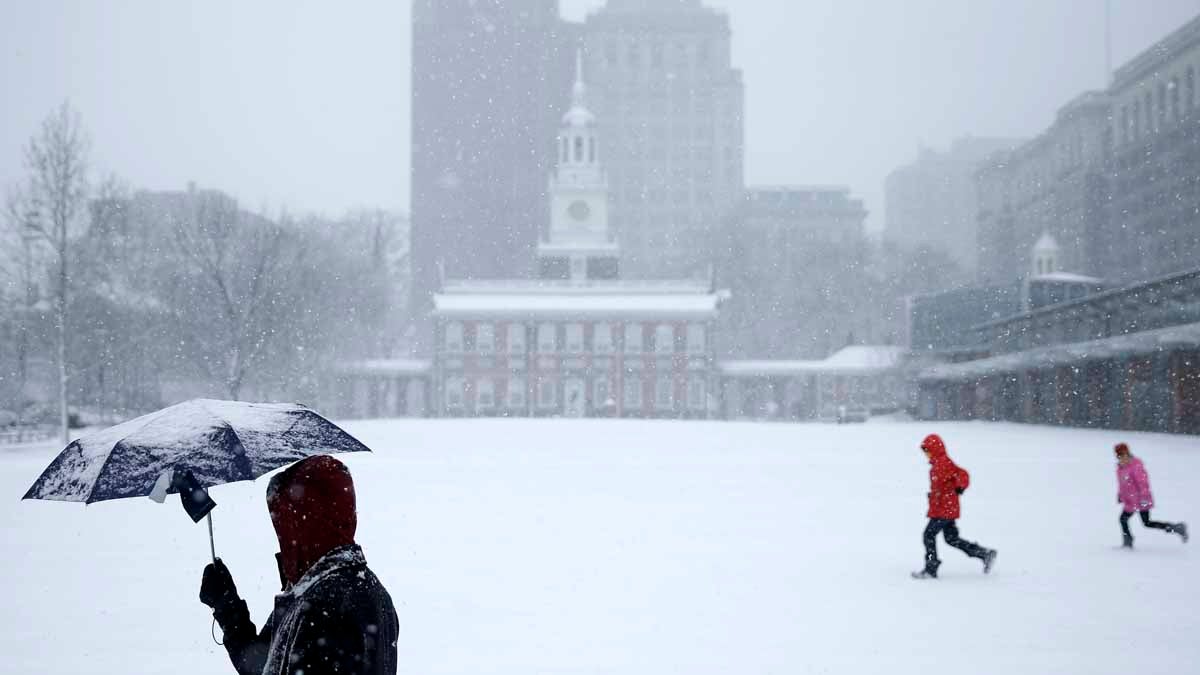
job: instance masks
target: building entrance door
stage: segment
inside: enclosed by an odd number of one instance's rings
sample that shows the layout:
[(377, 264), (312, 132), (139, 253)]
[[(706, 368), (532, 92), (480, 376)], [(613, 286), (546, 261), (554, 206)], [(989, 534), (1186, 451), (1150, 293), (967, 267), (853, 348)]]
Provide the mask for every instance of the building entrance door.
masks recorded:
[(575, 378), (571, 378), (564, 381), (564, 415), (567, 417), (582, 417), (586, 409), (586, 400), (584, 383), (582, 379)]

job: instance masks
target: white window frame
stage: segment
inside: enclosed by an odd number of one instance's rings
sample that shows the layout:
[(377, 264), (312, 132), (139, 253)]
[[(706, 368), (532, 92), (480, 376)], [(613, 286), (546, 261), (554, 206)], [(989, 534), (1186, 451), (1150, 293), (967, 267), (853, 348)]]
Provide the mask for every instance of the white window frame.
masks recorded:
[(460, 353), (464, 351), (464, 341), (463, 324), (456, 321), (445, 324), (444, 343), (445, 352)]
[(552, 323), (540, 323), (537, 328), (537, 345), (539, 353), (549, 354), (556, 353), (558, 348), (557, 339), (557, 326)]
[(573, 354), (579, 354), (584, 352), (585, 343), (584, 328), (583, 324), (579, 323), (570, 323), (565, 326), (565, 352)]
[(704, 410), (707, 405), (707, 382), (705, 378), (699, 377), (693, 377), (688, 380), (687, 399), (688, 408), (692, 410)]
[(445, 381), (444, 401), (447, 409), (454, 409), (456, 410), (465, 408), (465, 380), (460, 377), (449, 377)]
[(627, 323), (624, 328), (624, 352), (628, 354), (639, 354), (643, 353), (644, 343), (644, 328), (642, 324), (638, 323)]
[(706, 353), (707, 349), (706, 339), (707, 337), (706, 325), (697, 323), (691, 323), (687, 325), (687, 334), (686, 338), (687, 344), (687, 352), (692, 355), (702, 355)]
[(643, 406), (643, 386), (641, 377), (636, 375), (627, 375), (624, 379), (622, 397), (624, 409), (640, 410)]
[(674, 378), (666, 376), (658, 376), (655, 381), (654, 404), (655, 409), (660, 410), (674, 410)]
[(476, 381), (476, 410), (490, 410), (496, 408), (495, 388), (495, 384), (493, 380), (489, 378), (482, 378)]
[(659, 324), (655, 326), (655, 342), (654, 349), (656, 354), (672, 354), (675, 350), (675, 334), (674, 327), (669, 324)]
[(557, 381), (550, 379), (538, 380), (537, 393), (537, 401), (538, 407), (544, 409), (553, 408), (558, 405)]
[(510, 377), (507, 382), (506, 401), (507, 407), (511, 409), (523, 409), (526, 405), (527, 385), (525, 379), (520, 377)]
[(593, 352), (600, 354), (611, 354), (614, 350), (612, 330), (612, 326), (608, 323), (602, 322), (594, 325), (593, 330)]
[(481, 354), (493, 354), (495, 351), (495, 325), (487, 322), (483, 322), (476, 325), (476, 336), (475, 347), (477, 352)]
[(507, 350), (509, 354), (514, 355), (524, 354), (526, 350), (525, 342), (526, 334), (526, 329), (524, 324), (516, 323), (510, 323), (507, 327)]

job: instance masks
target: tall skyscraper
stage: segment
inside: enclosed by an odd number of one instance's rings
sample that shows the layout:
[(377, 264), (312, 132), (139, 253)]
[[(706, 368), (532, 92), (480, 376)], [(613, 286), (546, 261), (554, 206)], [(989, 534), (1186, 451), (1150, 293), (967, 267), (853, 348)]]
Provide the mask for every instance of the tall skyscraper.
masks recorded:
[(532, 275), (537, 243), (548, 223), (546, 176), (555, 161), (555, 133), (570, 92), (576, 38), (571, 27), (560, 19), (557, 0), (415, 0), (413, 5), (412, 104), (412, 199), (413, 308), (424, 312), (438, 283), (439, 269), (456, 278), (504, 278)]
[(730, 27), (727, 15), (703, 6), (699, 0), (609, 0), (604, 8), (590, 15), (584, 25), (585, 69), (594, 108), (607, 141), (604, 161), (610, 175), (610, 215), (623, 247), (622, 271), (631, 277), (667, 277), (703, 274), (714, 257), (713, 246), (721, 227), (743, 189), (743, 85), (740, 71), (731, 66)]

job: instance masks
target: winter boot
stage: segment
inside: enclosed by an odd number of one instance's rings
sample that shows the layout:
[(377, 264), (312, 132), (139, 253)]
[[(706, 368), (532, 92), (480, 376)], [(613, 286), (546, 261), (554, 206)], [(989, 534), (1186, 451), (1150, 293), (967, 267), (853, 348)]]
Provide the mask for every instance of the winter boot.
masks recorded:
[(1124, 534), (1123, 539), (1122, 548), (1131, 549), (1133, 548), (1133, 539), (1132, 535), (1128, 534)]
[(937, 579), (937, 571), (942, 561), (934, 559), (935, 560), (928, 560), (924, 568), (919, 571), (912, 572), (911, 575), (914, 579)]
[(1175, 525), (1174, 528), (1175, 532), (1181, 536), (1183, 543), (1187, 543), (1189, 538), (1188, 535), (1187, 524), (1182, 522)]
[(985, 574), (990, 573), (998, 554), (997, 550), (989, 549), (983, 554), (983, 570)]

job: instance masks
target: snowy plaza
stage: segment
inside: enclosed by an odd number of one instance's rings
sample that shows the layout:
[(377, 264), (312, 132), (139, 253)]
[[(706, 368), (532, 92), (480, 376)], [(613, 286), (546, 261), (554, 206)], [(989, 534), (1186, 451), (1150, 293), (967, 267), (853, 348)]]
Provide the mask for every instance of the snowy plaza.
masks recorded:
[[(358, 537), (370, 564), (392, 594), (400, 620), (400, 673), (521, 673), (927, 673), (953, 667), (974, 673), (1183, 673), (1200, 661), (1200, 556), (1176, 537), (1135, 526), (1136, 551), (1121, 551), (1112, 445), (1126, 440), (1149, 468), (1159, 518), (1200, 522), (1200, 438), (982, 423), (875, 423), (846, 426), (603, 420), (371, 420), (344, 425), (376, 452), (340, 455), (355, 474), (359, 503)], [(5, 672), (58, 674), (124, 672), (181, 675), (229, 671), (228, 657), (210, 636), (211, 613), (196, 597), (208, 553), (207, 531), (187, 519), (172, 497), (165, 506), (137, 498), (85, 505), (17, 500), (60, 447), (38, 445), (0, 448), (1, 522), (7, 546), (0, 567), (8, 609), (0, 636)], [(264, 503), (266, 478), (214, 488), (216, 544), (260, 626), (276, 592), (275, 539)], [(915, 582), (908, 573), (920, 567), (929, 467), (916, 446), (931, 430), (942, 434), (955, 461), (971, 472), (972, 484), (963, 499), (962, 536), (1001, 551), (992, 575), (940, 541), (941, 579)]]

